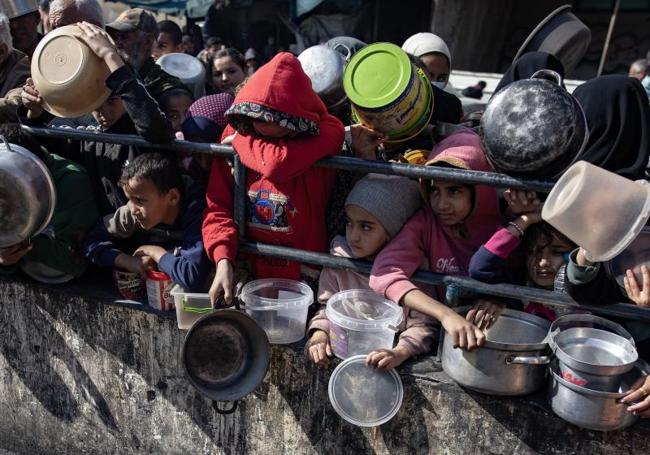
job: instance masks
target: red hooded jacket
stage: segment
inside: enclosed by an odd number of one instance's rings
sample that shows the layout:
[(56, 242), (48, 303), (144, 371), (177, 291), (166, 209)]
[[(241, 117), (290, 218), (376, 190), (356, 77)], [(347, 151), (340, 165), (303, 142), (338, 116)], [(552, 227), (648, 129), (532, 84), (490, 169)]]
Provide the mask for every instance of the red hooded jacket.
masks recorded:
[[(257, 71), (240, 91), (227, 114), (238, 129), (232, 144), (241, 161), (249, 170), (246, 183), (248, 195), (247, 219), (247, 238), (254, 241), (315, 251), (327, 252), (328, 242), (325, 221), (325, 212), (335, 180), (335, 170), (312, 167), (317, 160), (340, 153), (344, 137), (344, 127), (337, 118), (327, 113), (326, 107), (312, 89), (310, 79), (305, 74), (299, 62), (291, 53), (280, 53)], [(233, 261), (237, 255), (237, 231), (233, 216), (234, 181), (230, 167), (224, 158), (214, 158), (207, 193), (207, 206), (203, 222), (203, 239), (208, 256), (216, 263), (224, 258)], [(245, 119), (269, 121), (288, 127), (281, 118), (285, 114), (295, 126), (304, 127), (307, 123), (316, 135), (303, 132), (297, 136), (277, 139), (251, 135), (251, 128), (245, 128)], [(300, 265), (296, 263), (281, 259), (253, 256), (251, 262), (255, 278), (276, 277), (300, 279)], [(222, 137), (233, 134), (233, 127), (228, 127)]]

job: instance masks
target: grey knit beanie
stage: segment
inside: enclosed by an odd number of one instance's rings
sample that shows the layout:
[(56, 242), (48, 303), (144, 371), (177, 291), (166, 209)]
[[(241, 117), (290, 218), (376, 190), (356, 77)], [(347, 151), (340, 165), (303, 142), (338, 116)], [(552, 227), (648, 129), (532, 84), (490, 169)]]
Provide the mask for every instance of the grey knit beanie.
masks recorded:
[(388, 234), (392, 238), (398, 233), (406, 222), (420, 206), (421, 202), (418, 183), (405, 177), (377, 174), (369, 174), (357, 182), (346, 199), (345, 205), (356, 205), (366, 210), (378, 219)]

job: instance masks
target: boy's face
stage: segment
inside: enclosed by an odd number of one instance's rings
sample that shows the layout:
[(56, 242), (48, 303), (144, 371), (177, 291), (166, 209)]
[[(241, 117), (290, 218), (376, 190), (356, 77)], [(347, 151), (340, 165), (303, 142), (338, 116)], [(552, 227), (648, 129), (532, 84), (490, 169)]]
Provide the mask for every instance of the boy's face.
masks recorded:
[(389, 237), (385, 229), (377, 218), (364, 209), (356, 205), (347, 205), (345, 209), (347, 221), (346, 226), (346, 239), (354, 258), (362, 258), (371, 257), (377, 254), (380, 250), (388, 241)]
[(122, 99), (118, 96), (111, 95), (97, 110), (92, 113), (93, 116), (100, 126), (102, 130), (107, 130), (117, 122), (126, 112)]
[(178, 95), (172, 97), (166, 101), (164, 112), (166, 116), (170, 121), (175, 132), (181, 131), (181, 127), (184, 120), (185, 120), (186, 114), (193, 102), (189, 96), (185, 95)]
[(553, 236), (550, 242), (545, 237), (540, 237), (534, 249), (528, 252), (527, 259), (527, 266), (529, 279), (536, 285), (542, 288), (553, 290), (555, 277), (561, 266), (565, 263), (564, 255), (571, 252), (575, 248), (571, 245)]
[(470, 214), (472, 210), (472, 190), (468, 187), (454, 182), (436, 181), (431, 181), (429, 200), (430, 206), (439, 221), (448, 226), (453, 226), (462, 223)]
[(131, 179), (122, 187), (129, 201), (128, 206), (131, 213), (141, 228), (147, 230), (152, 228), (162, 223), (173, 224), (177, 208), (180, 201), (180, 192), (176, 189), (172, 189), (165, 194), (161, 194), (150, 179)]
[(170, 35), (165, 32), (161, 32), (158, 36), (154, 42), (152, 50), (152, 54), (153, 58), (157, 60), (159, 58), (164, 55), (172, 53), (179, 52), (179, 45), (175, 44)]

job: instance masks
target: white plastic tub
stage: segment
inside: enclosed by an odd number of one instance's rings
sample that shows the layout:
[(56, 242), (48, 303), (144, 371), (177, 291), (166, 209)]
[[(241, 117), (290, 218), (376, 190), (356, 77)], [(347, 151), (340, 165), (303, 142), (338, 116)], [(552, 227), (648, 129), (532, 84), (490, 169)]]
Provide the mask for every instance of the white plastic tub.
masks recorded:
[(261, 279), (247, 283), (242, 289), (240, 299), (244, 304), (243, 309), (263, 328), (272, 344), (286, 344), (299, 341), (304, 337), (307, 318), (308, 308), (313, 302), (313, 293), (310, 287), (304, 283), (292, 280), (282, 279)]
[(213, 311), (210, 301), (210, 296), (206, 293), (186, 293), (179, 285), (175, 285), (170, 292), (173, 297), (176, 310), (178, 328), (182, 330), (189, 330), (194, 323), (204, 315)]
[(343, 359), (356, 355), (367, 354), (377, 349), (392, 349), (397, 328), (403, 319), (403, 310), (398, 305), (391, 301), (383, 298), (371, 290), (348, 290), (333, 295), (327, 302), (326, 315), (330, 323), (330, 343), (336, 356)]

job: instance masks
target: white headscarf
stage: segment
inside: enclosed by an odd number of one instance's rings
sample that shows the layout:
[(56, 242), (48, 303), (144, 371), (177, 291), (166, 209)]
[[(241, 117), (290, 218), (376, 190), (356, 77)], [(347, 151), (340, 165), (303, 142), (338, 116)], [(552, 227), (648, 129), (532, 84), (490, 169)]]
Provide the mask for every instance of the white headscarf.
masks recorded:
[(406, 52), (413, 55), (418, 58), (426, 54), (437, 52), (442, 54), (448, 57), (450, 69), (452, 61), (451, 54), (447, 45), (439, 36), (429, 32), (422, 32), (411, 36), (406, 40), (402, 46), (402, 49)]

